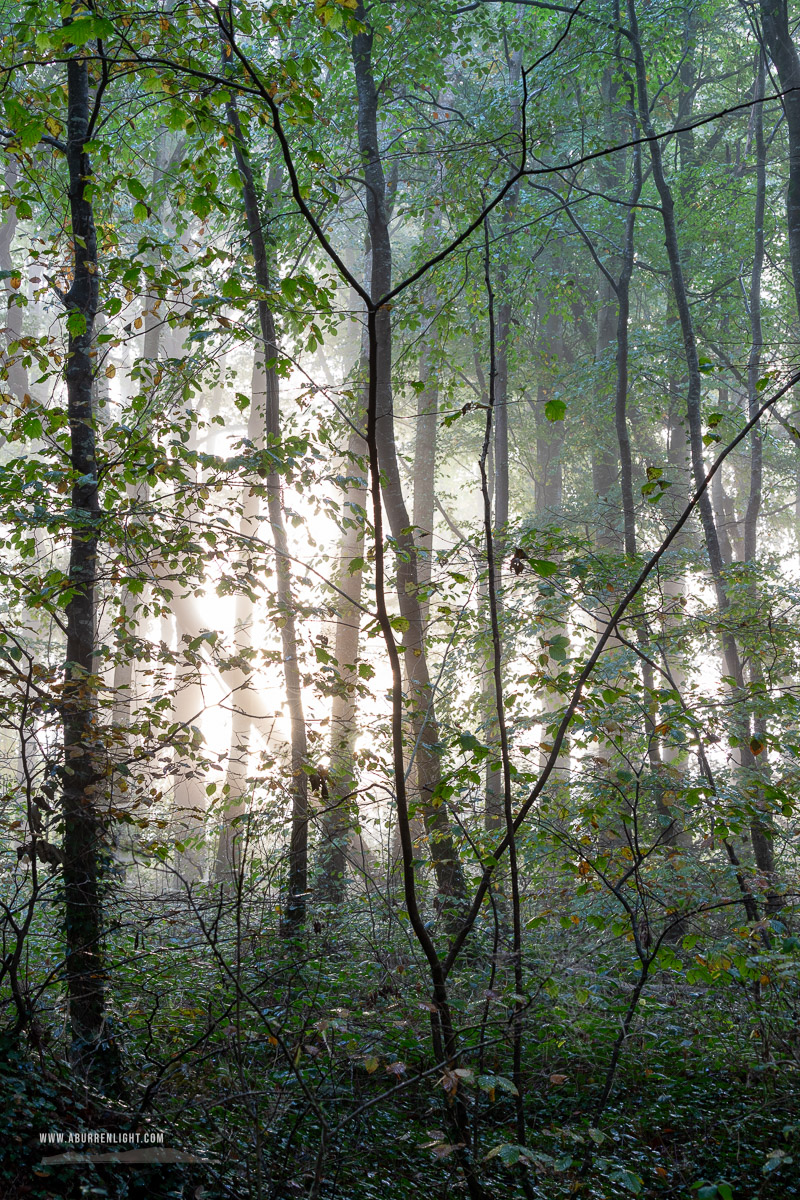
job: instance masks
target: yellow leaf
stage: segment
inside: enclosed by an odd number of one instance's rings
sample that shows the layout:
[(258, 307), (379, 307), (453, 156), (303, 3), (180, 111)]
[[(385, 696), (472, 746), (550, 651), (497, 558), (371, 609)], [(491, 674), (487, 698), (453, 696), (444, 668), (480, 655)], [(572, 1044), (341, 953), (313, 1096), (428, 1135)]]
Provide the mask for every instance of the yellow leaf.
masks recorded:
[(134, 322), (134, 328), (138, 330), (142, 327), (143, 322), (141, 317), (137, 317)]
[(105, 373), (106, 378), (114, 378), (116, 374), (116, 367), (112, 364), (106, 368)]
[(370, 1074), (374, 1073), (377, 1069), (379, 1065), (379, 1061), (377, 1057), (373, 1056), (367, 1056), (364, 1061), (364, 1066), (367, 1072)]

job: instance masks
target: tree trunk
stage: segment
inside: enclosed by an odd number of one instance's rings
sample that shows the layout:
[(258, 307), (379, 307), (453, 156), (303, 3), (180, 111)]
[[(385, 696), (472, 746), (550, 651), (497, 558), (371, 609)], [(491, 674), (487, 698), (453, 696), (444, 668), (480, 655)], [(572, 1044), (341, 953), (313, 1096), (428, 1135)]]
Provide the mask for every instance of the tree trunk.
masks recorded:
[(766, 49), (776, 69), (780, 88), (783, 94), (781, 102), (786, 119), (789, 144), (789, 171), (787, 197), (787, 225), (791, 265), (797, 308), (800, 315), (800, 58), (790, 32), (787, 0), (760, 0), (761, 22)]
[[(382, 476), (382, 498), (396, 550), (396, 588), (401, 617), (404, 623), (403, 644), (419, 794), (419, 806), (423, 815), (440, 896), (461, 899), (465, 898), (465, 881), (445, 806), (436, 798), (441, 775), (438, 727), (424, 641), (424, 622), (420, 604), (416, 548), (401, 485), (395, 441), (391, 374), (392, 358), (392, 334), (390, 309), (384, 305), (375, 312), (375, 381), (376, 396), (375, 433)], [(372, 70), (372, 32), (369, 28), (353, 37), (352, 50), (358, 96), (358, 136), (366, 187), (366, 206), (372, 252), (371, 296), (374, 303), (390, 291), (392, 276), (392, 253), (386, 204), (386, 183), (381, 158), (377, 122), (378, 94)], [(359, 6), (356, 19), (365, 20), (363, 9)]]
[[(732, 499), (725, 492), (723, 469), (719, 469), (712, 479), (711, 496), (715, 520), (719, 534), (721, 552), (724, 565), (729, 567), (734, 560), (732, 536), (735, 536), (735, 516)], [(729, 400), (729, 392), (727, 387), (721, 385), (718, 390), (719, 402), (719, 408), (721, 412), (727, 411)]]
[(67, 63), (68, 125), (66, 155), (69, 177), (69, 201), (72, 231), (73, 280), (65, 299), (69, 337), (66, 382), (73, 479), (69, 564), (71, 594), (66, 607), (66, 660), (62, 707), (64, 750), (62, 803), (64, 820), (63, 856), (67, 986), (72, 1037), (71, 1056), (74, 1069), (108, 1087), (116, 1073), (117, 1057), (113, 1036), (108, 1026), (105, 999), (105, 969), (102, 950), (103, 921), (99, 879), (99, 843), (101, 828), (97, 805), (104, 785), (97, 737), (95, 677), (93, 671), (96, 619), (95, 596), (100, 513), (95, 428), (92, 406), (93, 363), (91, 356), (94, 323), (99, 303), (99, 281), (95, 224), (92, 206), (85, 193), (92, 171), (84, 147), (90, 136), (90, 97), (87, 59), (75, 55)]
[[(222, 824), (216, 851), (215, 878), (220, 882), (236, 880), (242, 865), (242, 839), (241, 818), (245, 815), (248, 786), (247, 768), (254, 715), (247, 673), (239, 670), (231, 698), (231, 726), (225, 784), (228, 789), (222, 808)], [(256, 449), (263, 449), (263, 414), (266, 401), (266, 381), (263, 365), (254, 360), (252, 371), (247, 436)], [(253, 602), (243, 589), (236, 594), (234, 613), (234, 638), (237, 656), (247, 653), (252, 647)], [(245, 539), (257, 536), (259, 525), (259, 498), (253, 489), (246, 488), (239, 520), (239, 534), (242, 541), (242, 553), (246, 556)]]
[[(561, 460), (564, 438), (564, 421), (552, 422), (545, 416), (545, 407), (551, 398), (554, 380), (560, 370), (569, 360), (565, 344), (563, 319), (559, 313), (550, 313), (546, 318), (542, 311), (539, 315), (540, 333), (537, 358), (538, 364), (537, 398), (534, 407), (536, 430), (536, 474), (534, 505), (537, 518), (548, 525), (557, 521), (562, 502), (563, 474)], [(563, 698), (559, 690), (545, 684), (542, 699), (544, 725), (540, 755), (541, 766), (549, 755), (547, 726), (561, 707)], [(566, 739), (553, 770), (553, 782), (562, 785), (568, 783), (570, 770), (570, 754)], [(569, 619), (555, 619), (542, 625), (540, 636), (547, 640), (559, 636), (569, 636)]]
[[(21, 285), (14, 276), (8, 276), (3, 279), (2, 285), (7, 297), (7, 308), (5, 318), (5, 343), (18, 342), (22, 336), (23, 308), (19, 301), (23, 296)], [(2, 372), (5, 376), (0, 391), (8, 391), (15, 399), (17, 405), (22, 406), (29, 389), (28, 373), (20, 361), (20, 353), (18, 349)], [(5, 212), (0, 227), (0, 271), (13, 272), (12, 246), (18, 223), (13, 202)], [(9, 156), (5, 169), (5, 185), (8, 196), (13, 196), (19, 173), (17, 159)]]
[[(639, 39), (635, 0), (626, 0), (636, 74), (639, 121), (649, 144), (654, 180), (659, 194), (672, 287), (680, 323), (687, 370), (687, 414), (691, 463), (695, 486), (699, 488), (705, 477), (701, 404), (701, 375), (693, 320), (688, 298), (679, 246), (673, 194), (664, 174), (661, 146), (655, 135), (650, 113), (646, 67)], [(718, 612), (723, 621), (729, 609), (724, 576), (724, 565), (709, 492), (705, 490), (699, 500), (698, 505), (715, 592)], [(726, 672), (734, 681), (734, 703), (743, 706), (746, 693), (742, 661), (734, 634), (728, 629), (723, 629), (721, 636)], [(754, 817), (751, 823), (751, 835), (756, 865), (768, 881), (774, 880), (774, 859), (771, 841), (760, 818)], [(747, 772), (756, 770), (755, 758), (750, 748), (749, 720), (741, 709), (736, 721), (742, 766)], [(770, 882), (767, 903), (772, 907), (778, 901)], [(800, 211), (799, 207), (797, 234), (800, 240)]]
[[(413, 479), (413, 513), (414, 535), (417, 545), (417, 560), (418, 582), (421, 590), (420, 605), (423, 623), (427, 624), (429, 605), (427, 590), (432, 579), (433, 539), (435, 503), (435, 478), (439, 400), (438, 363), (432, 363), (436, 332), (433, 321), (426, 332), (420, 359), (420, 380), (423, 386), (418, 395), (414, 450)], [(435, 297), (430, 290), (425, 294), (429, 307), (435, 303)]]
[[(289, 936), (306, 920), (308, 868), (308, 813), (307, 738), (302, 691), (292, 574), (284, 519), (280, 473), (270, 470), (266, 474), (267, 508), (276, 554), (277, 598), (283, 621), (281, 629), (285, 684), (291, 734), (291, 784), (292, 808), (286, 903), (283, 912), (282, 931)], [(280, 441), (280, 408), (279, 379), (276, 369), (278, 353), (273, 313), (265, 296), (271, 291), (272, 281), (255, 182), (235, 103), (228, 105), (228, 118), (233, 131), (234, 154), (242, 185), (246, 219), (254, 261), (255, 279), (262, 294), (258, 308), (266, 384), (264, 429), (267, 447), (277, 446)]]

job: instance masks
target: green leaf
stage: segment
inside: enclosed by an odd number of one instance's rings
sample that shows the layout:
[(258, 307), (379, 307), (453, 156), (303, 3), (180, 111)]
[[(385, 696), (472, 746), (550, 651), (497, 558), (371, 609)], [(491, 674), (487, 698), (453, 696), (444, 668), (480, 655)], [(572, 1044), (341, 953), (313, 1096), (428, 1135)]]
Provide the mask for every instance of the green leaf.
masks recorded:
[(535, 558), (528, 558), (528, 564), (532, 570), (543, 577), (547, 578), (557, 573), (559, 569), (558, 564), (551, 561)]
[(565, 402), (559, 399), (552, 399), (545, 404), (545, 415), (546, 419), (552, 422), (557, 422), (564, 419), (566, 412), (566, 406)]
[(72, 309), (67, 316), (67, 327), (69, 334), (76, 337), (85, 333), (87, 328), (87, 322), (85, 314), (76, 309)]
[(144, 185), (136, 178), (130, 178), (126, 180), (127, 190), (134, 199), (140, 201), (144, 201), (147, 195), (147, 191)]
[(485, 1160), (489, 1160), (497, 1157), (504, 1165), (509, 1166), (516, 1164), (519, 1161), (521, 1153), (521, 1147), (513, 1144), (504, 1144), (492, 1148), (485, 1156)]
[(511, 1095), (515, 1096), (519, 1094), (517, 1089), (511, 1080), (501, 1076), (494, 1076), (495, 1087)]
[(533, 929), (547, 923), (547, 915), (539, 915), (528, 920), (525, 927), (528, 929)]
[(547, 643), (547, 647), (549, 655), (552, 659), (558, 662), (566, 662), (567, 658), (567, 652), (569, 648), (569, 639), (566, 635), (560, 634), (550, 639)]
[(641, 1195), (643, 1184), (641, 1178), (630, 1171), (626, 1169), (619, 1169), (611, 1173), (610, 1178), (621, 1184), (634, 1195)]
[(49, 32), (50, 43), (55, 47), (68, 44), (78, 47), (82, 47), (91, 40), (111, 37), (114, 33), (114, 26), (110, 20), (93, 16), (80, 16), (60, 28)]

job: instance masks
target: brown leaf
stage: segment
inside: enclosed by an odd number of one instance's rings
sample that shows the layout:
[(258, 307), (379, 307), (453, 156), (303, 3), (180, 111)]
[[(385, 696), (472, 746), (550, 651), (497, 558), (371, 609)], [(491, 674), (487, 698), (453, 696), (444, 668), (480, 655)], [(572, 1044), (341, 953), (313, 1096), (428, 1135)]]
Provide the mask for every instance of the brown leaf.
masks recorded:
[(433, 1147), (432, 1152), (434, 1156), (440, 1159), (448, 1157), (451, 1154), (456, 1150), (461, 1148), (465, 1145), (464, 1143), (450, 1144), (445, 1143)]

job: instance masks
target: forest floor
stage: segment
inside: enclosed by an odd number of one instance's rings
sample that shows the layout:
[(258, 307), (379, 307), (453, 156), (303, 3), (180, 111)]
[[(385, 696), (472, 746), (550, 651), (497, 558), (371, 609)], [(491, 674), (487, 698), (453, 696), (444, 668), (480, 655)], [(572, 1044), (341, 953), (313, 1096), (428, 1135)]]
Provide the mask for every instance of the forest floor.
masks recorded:
[[(233, 1197), (286, 1200), (308, 1195), (317, 1174), (320, 1200), (441, 1200), (466, 1193), (452, 1131), (453, 1089), (443, 1085), (429, 1051), (430, 1015), (422, 966), (407, 958), (360, 960), (324, 935), (304, 950), (258, 945), (241, 966), (239, 1008), (233, 982), (214, 970), (213, 953), (198, 946), (195, 929), (175, 927), (174, 944), (194, 945), (194, 966), (179, 969), (169, 945), (151, 945), (146, 962), (128, 967), (129, 994), (116, 982), (124, 1086), (116, 1104), (79, 1088), (53, 1033), (47, 1033), (42, 1051), (6, 1036), (0, 1068), (0, 1114), (5, 1134), (0, 1176), (1, 1200), (101, 1197), (123, 1200)], [(489, 1007), (482, 964), (474, 962), (454, 991), (471, 1064), (461, 1087), (488, 1197), (552, 1199), (577, 1195), (595, 1200), (632, 1196), (710, 1200), (779, 1200), (800, 1195), (800, 1066), (794, 1017), (783, 1002), (755, 1008), (746, 989), (694, 986), (662, 976), (653, 983), (623, 1049), (609, 1101), (601, 1114), (597, 1105), (628, 996), (625, 973), (535, 992), (528, 1013), (529, 1030), (523, 1066), (527, 1146), (520, 1154), (508, 1062), (508, 990), (497, 974)], [(125, 1128), (146, 1084), (161, 1072), (161, 1082), (141, 1126), (165, 1132), (165, 1144), (207, 1160), (206, 1165), (46, 1165), (39, 1135)], [(325, 1111), (333, 1130), (320, 1169), (318, 1112)], [(283, 1046), (293, 1047), (290, 1064), (280, 1052)]]

